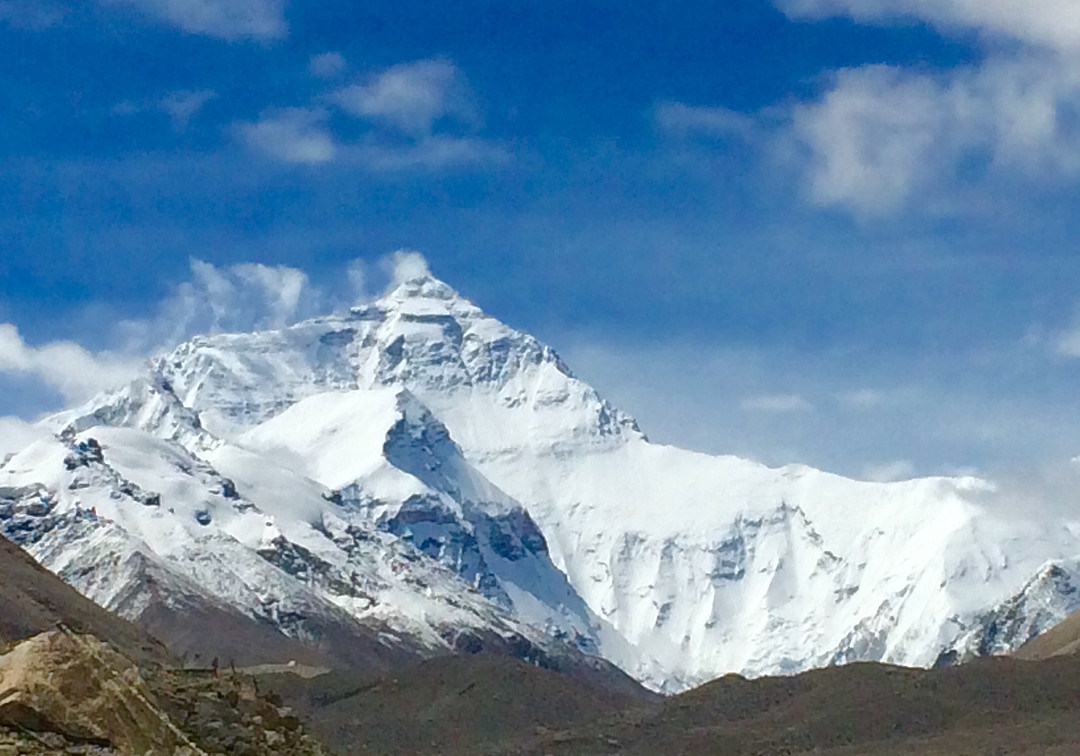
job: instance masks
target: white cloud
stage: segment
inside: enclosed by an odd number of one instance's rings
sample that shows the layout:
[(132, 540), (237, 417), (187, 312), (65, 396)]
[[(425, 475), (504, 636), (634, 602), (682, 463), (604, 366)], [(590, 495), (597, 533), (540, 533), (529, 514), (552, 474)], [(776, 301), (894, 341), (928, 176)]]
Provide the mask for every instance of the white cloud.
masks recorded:
[(368, 77), (363, 82), (343, 87), (332, 94), (331, 100), (346, 112), (354, 116), (375, 121), (416, 137), (421, 137), (432, 134), (438, 121), (446, 119), (469, 125), (477, 125), (479, 117), (470, 88), (461, 72), (452, 62), (444, 60), (423, 60), (394, 66)]
[(1028, 52), (934, 73), (881, 65), (838, 70), (826, 78), (824, 91), (817, 97), (780, 108), (769, 108), (758, 113), (756, 127), (746, 123), (744, 117), (722, 109), (696, 108), (669, 103), (655, 114), (668, 131), (720, 137), (734, 133), (749, 134), (766, 145), (771, 164), (800, 177), (808, 199), (814, 204), (839, 208), (865, 218), (881, 217), (914, 208), (928, 215), (951, 212), (971, 190), (1009, 184), (1036, 186), (1080, 176), (1080, 59)]
[(312, 56), (309, 62), (308, 69), (309, 73), (319, 78), (330, 79), (339, 76), (345, 72), (349, 66), (347, 61), (342, 54), (335, 52), (328, 52)]
[(718, 107), (696, 107), (667, 102), (653, 109), (659, 129), (673, 135), (749, 139), (770, 159), (770, 167), (797, 174), (812, 204), (839, 208), (866, 219), (915, 209), (927, 215), (943, 215), (977, 205), (1001, 188), (1042, 188), (1048, 183), (1080, 176), (1080, 4), (1072, 0), (773, 0), (793, 19), (845, 16), (862, 23), (926, 22), (944, 30), (974, 31), (1000, 43), (988, 44), (983, 61), (938, 71), (875, 64), (834, 71), (822, 78), (823, 90), (818, 96), (765, 109), (749, 116)]
[(22, 450), (30, 444), (51, 434), (45, 429), (16, 417), (6, 416), (0, 416), (0, 463), (3, 463), (7, 456)]
[(930, 176), (939, 166), (932, 153), (944, 147), (941, 139), (950, 116), (941, 102), (947, 95), (926, 77), (908, 75), (898, 69), (877, 66), (838, 72), (834, 84), (819, 101), (797, 106), (792, 115), (792, 138), (808, 151), (807, 179), (813, 200), (817, 203), (843, 205), (859, 213), (879, 214), (902, 204), (916, 185)]
[(1075, 128), (1075, 109), (1080, 106), (1080, 67), (1055, 58), (1028, 57), (990, 60), (983, 64), (934, 75), (885, 66), (870, 66), (836, 72), (831, 85), (820, 99), (793, 107), (790, 130), (785, 136), (802, 151), (810, 196), (816, 204), (841, 206), (861, 215), (881, 215), (903, 208), (915, 195), (926, 201), (927, 195), (974, 179), (963, 174), (972, 165), (982, 165), (986, 175), (1026, 178), (1040, 178), (1075, 174), (1080, 168), (1080, 139)]
[(802, 396), (795, 394), (778, 394), (776, 395), (762, 395), (747, 397), (741, 400), (739, 407), (745, 411), (782, 414), (789, 413), (800, 413), (814, 411), (814, 406)]
[(97, 0), (103, 4), (131, 6), (151, 16), (175, 26), (185, 32), (205, 35), (231, 41), (243, 39), (268, 40), (280, 39), (287, 35), (288, 27), (284, 17), (284, 0)]
[(41, 31), (55, 27), (61, 24), (64, 20), (66, 13), (62, 7), (46, 0), (0, 0), (0, 26), (5, 25), (18, 29), (36, 31)]
[(326, 124), (329, 115), (325, 111), (302, 108), (291, 108), (266, 113), (260, 120), (253, 122), (243, 122), (237, 125), (237, 132), (246, 146), (254, 151), (284, 162), (313, 164), (329, 162), (337, 154), (337, 145)]
[(1074, 0), (776, 0), (778, 6), (792, 18), (817, 18), (845, 16), (859, 22), (888, 22), (906, 19), (914, 19), (927, 22), (945, 30), (974, 29), (994, 38), (1007, 38), (1038, 46), (1064, 51), (1080, 51), (1080, 5)]
[(119, 385), (135, 376), (141, 367), (142, 361), (106, 353), (94, 354), (74, 342), (58, 341), (32, 347), (24, 342), (15, 325), (8, 323), (0, 323), (0, 372), (10, 372), (34, 376), (59, 391), (67, 402), (76, 402), (84, 400), (103, 390)]

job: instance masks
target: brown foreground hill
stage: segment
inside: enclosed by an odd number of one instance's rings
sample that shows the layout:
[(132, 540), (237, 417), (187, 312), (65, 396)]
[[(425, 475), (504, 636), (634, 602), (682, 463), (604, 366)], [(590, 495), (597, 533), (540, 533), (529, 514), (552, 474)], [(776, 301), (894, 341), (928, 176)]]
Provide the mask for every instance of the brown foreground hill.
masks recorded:
[(7, 645), (55, 628), (61, 623), (80, 633), (93, 635), (115, 646), (132, 659), (162, 661), (168, 656), (164, 647), (144, 631), (88, 600), (53, 574), (43, 568), (21, 548), (0, 536), (0, 653)]

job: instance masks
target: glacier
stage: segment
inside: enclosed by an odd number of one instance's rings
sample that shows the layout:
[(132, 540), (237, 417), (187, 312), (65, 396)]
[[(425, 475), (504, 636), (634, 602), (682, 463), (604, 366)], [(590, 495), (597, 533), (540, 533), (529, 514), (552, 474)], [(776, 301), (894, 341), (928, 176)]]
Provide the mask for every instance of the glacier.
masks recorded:
[(754, 676), (864, 660), (926, 666), (1008, 651), (1080, 607), (1080, 525), (1067, 522), (1029, 522), (990, 510), (982, 503), (994, 484), (972, 476), (926, 478), (890, 483), (857, 481), (796, 464), (775, 469), (734, 456), (712, 456), (650, 442), (634, 420), (577, 378), (549, 346), (492, 318), (440, 280), (424, 273), (401, 283), (376, 301), (274, 331), (202, 335), (151, 361), (143, 378), (43, 421), (56, 437), (33, 444), (0, 466), (0, 528), (89, 597), (134, 619), (150, 604), (142, 580), (149, 564), (166, 603), (188, 596), (270, 624), (294, 638), (313, 642), (357, 625), (389, 644), (406, 643), (422, 652), (469, 647), (478, 637), (499, 638), (532, 654), (558, 655), (561, 647), (604, 657), (653, 689), (672, 693), (731, 672)]

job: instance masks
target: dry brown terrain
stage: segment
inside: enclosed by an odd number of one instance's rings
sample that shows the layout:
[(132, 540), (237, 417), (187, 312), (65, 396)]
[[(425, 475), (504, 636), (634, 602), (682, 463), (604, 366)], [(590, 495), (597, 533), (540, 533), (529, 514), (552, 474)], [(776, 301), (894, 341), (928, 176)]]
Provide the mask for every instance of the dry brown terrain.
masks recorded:
[(1064, 657), (1038, 663), (998, 658), (947, 669), (919, 670), (864, 663), (815, 671), (794, 677), (751, 680), (730, 676), (667, 700), (614, 692), (504, 658), (460, 657), (426, 662), (392, 676), (362, 681), (331, 675), (304, 681), (282, 677), (272, 684), (309, 716), (313, 732), (340, 754), (642, 754), (912, 754), (1080, 754), (1080, 658)]

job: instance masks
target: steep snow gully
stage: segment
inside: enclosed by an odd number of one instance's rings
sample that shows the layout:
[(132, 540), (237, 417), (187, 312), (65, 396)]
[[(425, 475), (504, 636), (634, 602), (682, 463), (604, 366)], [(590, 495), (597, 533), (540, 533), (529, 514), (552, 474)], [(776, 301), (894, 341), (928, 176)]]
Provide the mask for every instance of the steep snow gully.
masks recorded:
[(864, 659), (922, 666), (1012, 649), (1080, 607), (1080, 529), (1061, 522), (1011, 522), (977, 503), (990, 483), (969, 476), (871, 484), (800, 466), (771, 469), (743, 458), (710, 456), (649, 442), (636, 423), (572, 374), (552, 349), (490, 317), (438, 279), (425, 275), (406, 281), (376, 302), (274, 331), (198, 336), (154, 361), (141, 379), (42, 422), (56, 434), (13, 455), (0, 469), (0, 529), (83, 593), (133, 620), (157, 605), (210, 607), (271, 625), (287, 637), (315, 644), (355, 632), (423, 652), (460, 647), (483, 635), (504, 639), (524, 656), (577, 651), (604, 657), (655, 689), (673, 692), (729, 672), (772, 675)]

